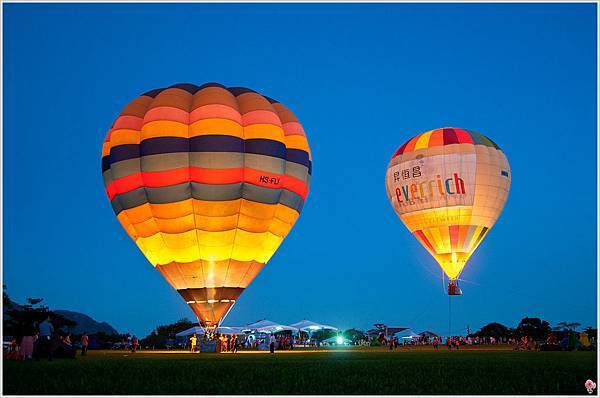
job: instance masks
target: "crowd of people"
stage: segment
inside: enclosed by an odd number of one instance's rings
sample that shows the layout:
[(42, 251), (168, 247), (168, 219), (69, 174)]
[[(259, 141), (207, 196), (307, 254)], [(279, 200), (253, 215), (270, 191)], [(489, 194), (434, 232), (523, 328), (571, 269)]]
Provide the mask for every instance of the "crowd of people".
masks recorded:
[(400, 342), (397, 336), (392, 336), (386, 337), (383, 333), (376, 337), (372, 337), (368, 340), (370, 346), (376, 339), (379, 345), (387, 347), (390, 350), (394, 350), (401, 346), (432, 346), (434, 350), (438, 350), (441, 346), (445, 346), (449, 350), (460, 350), (461, 347), (468, 346), (495, 345), (507, 345), (512, 346), (514, 350), (563, 350), (582, 349), (595, 347), (595, 339), (590, 337), (585, 333), (564, 333), (560, 339), (555, 332), (549, 334), (545, 341), (537, 341), (531, 336), (522, 336), (518, 338), (498, 337), (458, 336), (435, 336), (404, 339)]
[[(35, 324), (31, 335), (22, 336), (20, 339), (13, 338), (9, 346), (4, 353), (5, 359), (14, 360), (24, 360), (33, 359), (38, 360), (42, 358), (46, 358), (51, 362), (55, 357), (68, 358), (75, 358), (77, 349), (73, 342), (71, 333), (55, 329), (48, 317), (41, 322)], [(89, 337), (85, 331), (81, 337), (80, 345), (81, 349), (81, 355), (86, 355), (89, 343)]]
[(116, 344), (117, 348), (120, 349), (124, 350), (128, 350), (133, 353), (137, 352), (140, 346), (140, 343), (138, 338), (136, 335), (132, 335), (128, 333), (128, 334), (121, 336), (121, 339), (120, 343)]
[[(214, 340), (216, 343), (216, 352), (228, 352), (235, 353), (240, 349), (251, 349), (255, 350), (268, 348), (272, 353), (276, 350), (293, 350), (296, 342), (295, 336), (286, 335), (278, 336), (271, 334), (260, 337), (249, 335), (230, 335), (215, 333)], [(192, 352), (199, 352), (202, 341), (207, 339), (206, 335), (199, 337), (194, 333), (189, 339), (189, 345), (186, 347)]]
[(445, 344), (446, 346), (455, 348), (466, 345), (488, 345), (505, 344), (509, 343), (509, 339), (500, 337), (499, 338), (493, 337), (465, 336), (430, 336), (432, 337), (420, 338), (411, 340), (408, 344), (415, 345), (427, 345), (425, 344), (436, 345)]
[[(449, 350), (459, 350), (464, 346), (487, 345), (496, 345), (500, 344), (512, 346), (514, 350), (552, 350), (595, 349), (595, 337), (588, 337), (586, 332), (576, 333), (571, 332), (559, 334), (552, 331), (544, 341), (537, 341), (531, 336), (522, 336), (518, 338), (466, 336), (452, 336), (422, 335), (412, 338), (402, 338), (397, 336), (387, 336), (383, 333), (373, 336), (365, 335), (354, 344), (359, 345), (380, 345), (395, 351), (398, 347), (428, 345), (439, 351), (440, 346), (445, 346)], [(88, 350), (90, 339), (86, 332), (77, 336), (78, 342), (74, 343), (72, 333), (60, 330), (56, 330), (48, 317), (41, 322), (35, 324), (31, 334), (13, 339), (4, 350), (4, 359), (21, 360), (46, 358), (51, 361), (54, 357), (75, 358), (78, 349), (84, 357)], [(209, 343), (216, 352), (236, 353), (239, 349), (268, 350), (272, 353), (276, 350), (293, 350), (295, 346), (308, 347), (309, 340), (303, 336), (295, 336), (291, 334), (237, 334), (230, 335), (217, 333), (213, 335), (193, 335), (189, 338), (187, 347), (193, 352), (200, 352), (200, 345)], [(121, 336), (121, 344), (114, 343), (122, 349), (127, 349), (134, 353), (138, 350), (140, 343), (136, 335)], [(313, 338), (309, 343), (320, 345)]]
[[(517, 350), (534, 350), (540, 348), (531, 336), (525, 336), (519, 339), (511, 338), (505, 338), (469, 336), (434, 336), (406, 339), (395, 336), (386, 336), (382, 333), (377, 336), (365, 337), (356, 342), (356, 345), (371, 346), (376, 339), (379, 345), (386, 347), (390, 350), (395, 350), (399, 347), (416, 346), (426, 345), (431, 346), (436, 350), (444, 346), (449, 350), (459, 350), (464, 346), (509, 344)], [(307, 341), (303, 341), (292, 335), (267, 334), (258, 336), (252, 335), (222, 335), (216, 334), (214, 338), (216, 345), (215, 352), (236, 352), (240, 349), (265, 350), (272, 352), (276, 350), (293, 350), (296, 345), (307, 346)], [(188, 349), (194, 352), (199, 352), (200, 339), (207, 339), (204, 335), (200, 337), (194, 334), (189, 339)]]
[(219, 347), (217, 351), (220, 352), (230, 352), (234, 353), (237, 352), (240, 344), (237, 335), (217, 335), (217, 340)]

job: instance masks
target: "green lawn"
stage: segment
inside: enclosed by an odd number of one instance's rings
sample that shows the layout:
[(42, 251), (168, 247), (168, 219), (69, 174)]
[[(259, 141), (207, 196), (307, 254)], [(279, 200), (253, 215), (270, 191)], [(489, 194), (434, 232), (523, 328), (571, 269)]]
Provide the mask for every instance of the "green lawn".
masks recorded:
[(596, 352), (523, 352), (467, 350), (457, 352), (413, 350), (390, 352), (379, 350), (357, 350), (341, 352), (254, 354), (146, 354), (142, 352), (131, 355), (121, 351), (94, 351), (87, 357), (79, 357), (75, 360), (57, 359), (53, 361), (4, 361), (3, 394), (304, 394), (581, 394), (588, 395), (583, 384), (589, 378), (597, 381)]

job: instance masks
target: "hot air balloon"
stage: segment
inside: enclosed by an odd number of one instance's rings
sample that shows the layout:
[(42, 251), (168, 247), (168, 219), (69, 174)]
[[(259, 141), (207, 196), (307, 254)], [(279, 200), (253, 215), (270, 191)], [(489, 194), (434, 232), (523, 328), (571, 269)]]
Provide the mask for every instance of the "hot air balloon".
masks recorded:
[(205, 85), (180, 84), (147, 92), (131, 101), (119, 115), (106, 135), (102, 148), (102, 173), (107, 195), (120, 223), (149, 261), (179, 293), (189, 305), (204, 327), (218, 327), (240, 295), (270, 259), (297, 220), (307, 196), (311, 177), (311, 156), (305, 132), (293, 113), (283, 105), (250, 89), (210, 83)]
[(497, 220), (508, 197), (511, 178), (508, 160), (496, 143), (479, 133), (458, 128), (440, 128), (417, 135), (399, 147), (392, 157), (386, 173), (386, 191), (396, 213), (409, 230), (436, 260), (449, 280), (448, 295), (461, 294), (457, 281), (467, 261)]

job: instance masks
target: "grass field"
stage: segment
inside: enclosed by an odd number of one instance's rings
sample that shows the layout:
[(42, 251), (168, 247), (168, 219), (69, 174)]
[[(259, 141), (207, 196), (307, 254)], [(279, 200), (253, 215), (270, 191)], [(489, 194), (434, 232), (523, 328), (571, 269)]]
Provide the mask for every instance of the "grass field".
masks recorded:
[(74, 360), (62, 359), (34, 361), (3, 361), (3, 394), (266, 394), (566, 394), (587, 394), (583, 384), (588, 378), (597, 381), (596, 352), (515, 352), (508, 350), (463, 350), (459, 351), (408, 349), (390, 352), (379, 349), (363, 349), (320, 352), (239, 353), (235, 354), (137, 353), (132, 355), (122, 351), (92, 351), (89, 356)]

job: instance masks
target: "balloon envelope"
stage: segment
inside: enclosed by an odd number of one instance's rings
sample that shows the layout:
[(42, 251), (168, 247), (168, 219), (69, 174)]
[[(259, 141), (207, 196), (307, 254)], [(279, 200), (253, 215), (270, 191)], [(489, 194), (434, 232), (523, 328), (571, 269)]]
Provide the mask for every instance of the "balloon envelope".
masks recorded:
[(260, 271), (289, 232), (301, 211), (308, 192), (312, 165), (310, 151), (303, 128), (291, 111), (278, 102), (249, 89), (210, 83), (202, 86), (183, 84), (150, 91), (131, 101), (123, 110), (106, 136), (102, 149), (102, 172), (106, 191), (118, 220), (150, 262), (181, 295), (194, 311), (203, 326), (214, 326), (219, 324), (243, 291)]
[(407, 141), (394, 154), (388, 166), (386, 177), (386, 191), (395, 211), (405, 225), (437, 261), (450, 280), (456, 280), (471, 255), (496, 221), (502, 210), (509, 194), (511, 175), (507, 158), (498, 146), (490, 139), (478, 133), (458, 128), (441, 128), (423, 133)]

